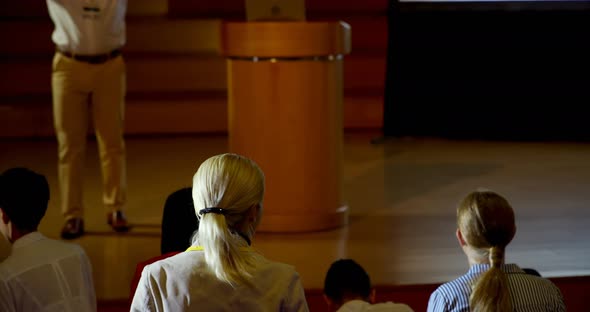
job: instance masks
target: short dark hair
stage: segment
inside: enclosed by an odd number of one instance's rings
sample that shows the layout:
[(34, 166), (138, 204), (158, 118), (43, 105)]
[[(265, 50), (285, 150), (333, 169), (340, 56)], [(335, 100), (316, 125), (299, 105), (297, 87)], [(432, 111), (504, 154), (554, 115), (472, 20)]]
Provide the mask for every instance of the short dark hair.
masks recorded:
[(342, 302), (346, 296), (360, 296), (363, 298), (368, 299), (371, 291), (371, 284), (369, 276), (365, 270), (358, 263), (351, 259), (341, 259), (334, 262), (329, 269), (326, 276), (324, 286), (324, 292), (327, 297), (336, 302)]
[(13, 168), (5, 171), (0, 177), (0, 206), (17, 229), (24, 231), (35, 231), (46, 212), (49, 199), (49, 186), (45, 177), (26, 168)]

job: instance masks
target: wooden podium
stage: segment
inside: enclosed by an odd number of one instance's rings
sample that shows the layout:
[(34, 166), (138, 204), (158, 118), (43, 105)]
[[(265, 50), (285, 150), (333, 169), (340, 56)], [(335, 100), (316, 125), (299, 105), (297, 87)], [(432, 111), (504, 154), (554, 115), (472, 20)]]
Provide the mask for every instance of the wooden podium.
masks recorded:
[(323, 230), (344, 225), (348, 222), (348, 208), (342, 201), (342, 107), (343, 103), (342, 70), (343, 55), (350, 52), (350, 27), (344, 22), (232, 22), (223, 24), (223, 51), (227, 58), (229, 121), (229, 151), (247, 156), (257, 162), (266, 175), (266, 189), (262, 222), (258, 231), (275, 232), (299, 232)]

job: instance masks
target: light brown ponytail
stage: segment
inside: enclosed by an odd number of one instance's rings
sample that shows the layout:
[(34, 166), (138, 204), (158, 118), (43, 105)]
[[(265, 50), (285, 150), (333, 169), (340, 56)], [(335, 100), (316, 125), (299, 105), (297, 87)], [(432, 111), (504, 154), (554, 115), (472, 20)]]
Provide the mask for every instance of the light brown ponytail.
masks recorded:
[(470, 309), (474, 312), (497, 312), (512, 311), (512, 304), (508, 287), (508, 281), (506, 275), (501, 269), (503, 263), (504, 253), (504, 247), (491, 247), (489, 253), (489, 258), (491, 266), (489, 270), (482, 275), (477, 281), (474, 286), (470, 298)]
[(478, 278), (474, 284), (470, 298), (470, 310), (476, 312), (499, 312), (512, 311), (512, 304), (508, 286), (507, 276), (502, 270), (505, 249), (512, 239), (516, 231), (514, 213), (511, 206), (502, 196), (490, 191), (476, 191), (468, 195), (460, 204), (457, 211), (458, 226), (468, 245), (472, 247), (488, 253), (490, 269)]

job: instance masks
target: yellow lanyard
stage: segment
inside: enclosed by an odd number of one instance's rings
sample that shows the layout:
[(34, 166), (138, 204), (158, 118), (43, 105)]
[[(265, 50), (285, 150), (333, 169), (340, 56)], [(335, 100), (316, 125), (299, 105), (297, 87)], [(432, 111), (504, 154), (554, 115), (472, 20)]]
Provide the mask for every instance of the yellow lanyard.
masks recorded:
[[(191, 246), (185, 251), (202, 251), (205, 249), (201, 246)], [(240, 251), (252, 251), (254, 250), (250, 247), (239, 247)]]

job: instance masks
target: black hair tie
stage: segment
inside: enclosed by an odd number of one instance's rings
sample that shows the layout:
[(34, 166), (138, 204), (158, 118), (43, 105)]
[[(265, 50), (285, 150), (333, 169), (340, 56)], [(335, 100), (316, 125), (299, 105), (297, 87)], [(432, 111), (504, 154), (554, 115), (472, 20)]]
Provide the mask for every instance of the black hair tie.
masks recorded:
[(223, 215), (225, 214), (225, 210), (221, 208), (217, 207), (212, 207), (210, 208), (205, 208), (200, 210), (199, 213), (201, 215), (203, 215), (209, 213), (221, 214)]

